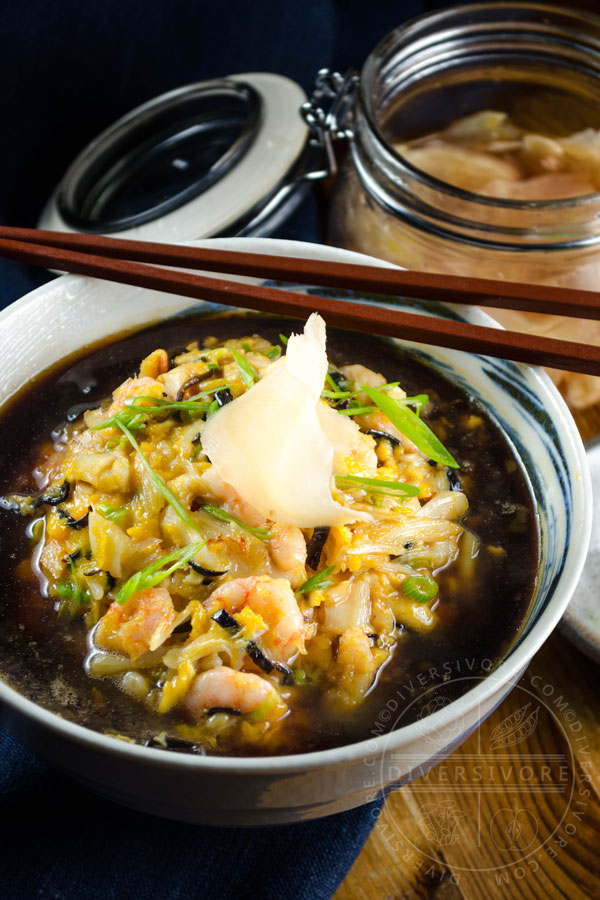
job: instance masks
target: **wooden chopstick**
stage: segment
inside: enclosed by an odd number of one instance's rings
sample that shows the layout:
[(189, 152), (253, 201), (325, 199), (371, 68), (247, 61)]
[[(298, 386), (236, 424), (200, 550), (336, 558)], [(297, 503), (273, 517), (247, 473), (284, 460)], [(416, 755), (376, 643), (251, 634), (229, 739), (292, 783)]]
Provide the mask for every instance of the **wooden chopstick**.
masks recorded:
[(310, 259), (305, 259), (115, 238), (97, 235), (79, 234), (0, 226), (0, 238), (28, 242), (89, 253), (97, 256), (238, 275), (270, 278), (289, 282), (341, 288), (422, 299), (519, 310), (590, 319), (600, 319), (600, 294), (592, 291), (415, 271)]
[(51, 246), (0, 238), (0, 256), (24, 262), (198, 299), (303, 319), (316, 310), (321, 313), (329, 325), (480, 354), (590, 374), (600, 375), (600, 347), (592, 346), (399, 311), (382, 306), (317, 296), (166, 269), (140, 262), (118, 260)]

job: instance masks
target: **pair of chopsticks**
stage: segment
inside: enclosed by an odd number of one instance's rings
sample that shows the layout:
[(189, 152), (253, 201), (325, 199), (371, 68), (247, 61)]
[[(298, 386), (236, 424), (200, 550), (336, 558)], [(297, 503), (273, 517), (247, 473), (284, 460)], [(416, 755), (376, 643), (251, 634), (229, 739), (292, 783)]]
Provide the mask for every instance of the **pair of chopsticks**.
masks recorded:
[(440, 301), (512, 309), (588, 319), (600, 319), (600, 295), (595, 292), (316, 260), (229, 251), (105, 237), (0, 226), (0, 256), (36, 265), (228, 305), (304, 319), (316, 309), (329, 325), (474, 353), (600, 376), (600, 347), (414, 314), (376, 305), (323, 297), (174, 270), (162, 266), (198, 269), (234, 275), (255, 276), (297, 283)]

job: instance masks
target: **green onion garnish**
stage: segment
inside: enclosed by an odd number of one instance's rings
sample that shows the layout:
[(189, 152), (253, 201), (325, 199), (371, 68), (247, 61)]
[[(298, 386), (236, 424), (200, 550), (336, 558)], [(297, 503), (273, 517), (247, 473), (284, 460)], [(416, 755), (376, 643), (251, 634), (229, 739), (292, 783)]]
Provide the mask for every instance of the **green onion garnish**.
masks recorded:
[[(147, 417), (171, 410), (185, 411), (197, 414), (205, 413), (209, 407), (209, 403), (203, 399), (214, 394), (215, 389), (213, 388), (199, 393), (192, 399), (185, 401), (173, 401), (162, 398), (142, 395), (125, 399), (125, 408), (111, 417), (94, 426), (89, 430), (101, 430), (113, 427), (118, 427), (122, 424), (126, 425), (130, 431), (139, 430), (147, 426)], [(141, 400), (154, 404), (149, 406), (138, 405)], [(230, 387), (230, 385), (223, 385), (223, 387)]]
[(330, 372), (327, 372), (326, 376), (326, 380), (330, 387), (333, 392), (339, 392), (340, 388), (333, 378)]
[(269, 350), (265, 351), (263, 355), (270, 359), (270, 360), (274, 360), (278, 359), (281, 355), (282, 351), (280, 345), (273, 345)]
[(288, 338), (283, 334), (279, 334), (279, 337), (283, 345), (287, 347), (288, 342)]
[(351, 391), (345, 391), (337, 389), (335, 391), (326, 389), (321, 392), (321, 396), (326, 399), (336, 399), (334, 400), (346, 399), (354, 396), (359, 392)]
[(207, 370), (219, 370), (219, 366), (215, 363), (211, 363), (213, 362), (207, 364)]
[(240, 528), (261, 539), (267, 540), (273, 537), (273, 532), (267, 529), (256, 528), (248, 525), (232, 514), (218, 507), (210, 505), (205, 505), (200, 508), (214, 517), (222, 521), (235, 524)]
[(125, 604), (136, 592), (156, 586), (175, 571), (185, 565), (195, 555), (202, 550), (206, 542), (202, 541), (187, 546), (164, 556), (135, 574), (127, 580), (116, 595), (116, 603)]
[(120, 418), (125, 409), (112, 417), (117, 427), (121, 429), (127, 439), (138, 455), (152, 482), (156, 488), (163, 496), (179, 517), (188, 527), (201, 534), (202, 530), (182, 504), (179, 499), (168, 487), (161, 476), (157, 474), (147, 460), (135, 438), (131, 433), (127, 425)]
[(151, 407), (138, 406), (133, 400), (129, 401), (125, 401), (128, 409), (132, 409), (141, 414), (152, 416), (171, 410), (186, 411), (191, 413), (200, 414), (206, 411), (209, 405), (208, 401), (197, 402), (191, 401), (175, 401), (157, 406)]
[[(178, 409), (183, 402), (185, 408), (187, 408), (186, 404), (190, 403), (195, 404), (200, 400), (208, 397), (215, 393), (215, 387), (198, 392), (192, 397), (185, 401), (174, 401), (161, 397), (154, 397), (147, 395), (139, 395), (131, 398), (127, 398), (124, 402), (126, 406), (130, 406), (140, 400), (145, 400), (157, 406), (161, 406), (167, 408), (175, 405)], [(229, 385), (224, 385), (221, 387), (229, 387)]]
[(121, 423), (125, 425), (130, 431), (136, 431), (145, 428), (147, 424), (147, 416), (134, 409), (120, 409), (120, 411), (97, 425), (92, 426), (90, 430), (100, 430), (117, 427), (121, 427)]
[(433, 432), (418, 415), (406, 405), (390, 397), (378, 390), (363, 385), (362, 389), (398, 429), (403, 434), (431, 459), (446, 466), (459, 469), (459, 464)]
[(406, 483), (390, 481), (374, 478), (365, 478), (358, 476), (336, 474), (335, 477), (336, 482), (347, 483), (352, 486), (382, 493), (402, 493), (408, 496), (417, 496), (421, 493), (419, 487)]
[(232, 349), (232, 353), (240, 374), (241, 379), (247, 388), (251, 388), (259, 378), (257, 371), (248, 360), (234, 349)]
[(60, 605), (58, 612), (58, 617), (62, 618), (68, 615), (71, 619), (79, 612), (80, 605), (89, 603), (90, 597), (82, 588), (75, 567), (73, 558), (69, 556), (69, 565), (71, 573), (72, 581), (61, 581), (56, 586), (56, 590), (63, 601)]
[(106, 503), (101, 503), (96, 506), (97, 510), (103, 517), (120, 525), (124, 524), (128, 515), (128, 511), (127, 507), (113, 507)]
[(207, 419), (212, 415), (220, 408), (219, 404), (217, 400), (213, 400), (208, 407), (206, 411), (206, 417)]
[(351, 416), (356, 415), (367, 414), (376, 411), (377, 407), (373, 406), (359, 406), (355, 407), (351, 407), (347, 409), (337, 410), (340, 415), (346, 415)]
[(407, 397), (397, 400), (398, 403), (404, 406), (413, 406), (418, 414), (420, 414), (421, 409), (429, 403), (429, 396), (426, 394), (420, 394), (411, 397)]
[(279, 701), (279, 696), (274, 687), (272, 693), (268, 695), (254, 711), (245, 715), (246, 720), (251, 723), (258, 723), (264, 721), (278, 705)]
[(292, 670), (292, 675), (296, 684), (305, 684), (311, 680), (305, 671), (302, 668), (298, 667)]
[(334, 571), (335, 566), (331, 566), (314, 575), (306, 581), (297, 589), (297, 593), (309, 593), (314, 590), (319, 589), (324, 589), (330, 586), (334, 582), (327, 577)]
[(401, 588), (403, 593), (410, 599), (419, 603), (427, 603), (434, 599), (438, 592), (438, 584), (430, 577), (423, 575), (414, 575), (406, 578), (402, 583)]

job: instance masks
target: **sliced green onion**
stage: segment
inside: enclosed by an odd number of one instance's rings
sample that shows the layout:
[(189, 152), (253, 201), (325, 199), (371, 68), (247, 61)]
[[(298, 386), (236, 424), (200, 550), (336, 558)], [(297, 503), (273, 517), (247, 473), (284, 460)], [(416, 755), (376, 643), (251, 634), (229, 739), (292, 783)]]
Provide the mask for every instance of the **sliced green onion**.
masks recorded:
[(335, 391), (326, 389), (321, 392), (321, 397), (328, 399), (346, 399), (354, 396), (358, 392), (350, 391), (345, 391), (337, 389)]
[(207, 419), (212, 415), (220, 408), (219, 404), (217, 400), (213, 400), (208, 407), (206, 411), (206, 417)]
[(234, 349), (232, 349), (232, 353), (240, 374), (241, 379), (247, 388), (251, 388), (259, 378), (257, 371), (248, 360)]
[(423, 452), (430, 458), (439, 463), (454, 468), (459, 468), (459, 464), (434, 433), (409, 407), (379, 391), (363, 385), (362, 389), (396, 427), (403, 434), (408, 438)]
[(349, 416), (367, 414), (376, 411), (377, 407), (373, 406), (361, 406), (357, 407), (351, 407), (347, 409), (337, 410), (339, 414)]
[(274, 688), (273, 689), (272, 693), (267, 696), (254, 711), (245, 716), (246, 720), (251, 723), (258, 723), (264, 721), (279, 704), (279, 696)]
[(97, 425), (92, 426), (90, 430), (101, 430), (109, 428), (120, 427), (119, 423), (123, 423), (131, 431), (139, 430), (146, 427), (147, 423), (147, 416), (134, 409), (122, 409), (117, 413)]
[(159, 406), (151, 407), (147, 407), (139, 406), (133, 401), (126, 403), (128, 408), (134, 410), (139, 413), (151, 416), (172, 410), (183, 411), (198, 414), (204, 413), (210, 404), (205, 401), (200, 402), (188, 401), (174, 401), (171, 403), (166, 403)]
[(58, 612), (58, 618), (63, 618), (68, 615), (72, 619), (77, 613), (81, 605), (89, 603), (89, 595), (82, 589), (75, 566), (73, 558), (69, 556), (69, 564), (72, 581), (61, 581), (56, 586), (56, 590), (63, 601), (60, 605)]
[(119, 525), (123, 525), (127, 519), (128, 513), (128, 507), (113, 507), (106, 503), (101, 503), (96, 506), (97, 511), (105, 518)]
[(429, 395), (425, 394), (421, 394), (407, 397), (397, 400), (398, 403), (404, 406), (413, 406), (418, 414), (429, 403)]
[(410, 599), (419, 603), (427, 603), (434, 599), (438, 592), (438, 584), (430, 577), (423, 575), (414, 575), (406, 578), (402, 583), (401, 588), (403, 593)]
[(201, 534), (203, 533), (201, 528), (194, 520), (178, 498), (168, 487), (161, 476), (156, 473), (141, 450), (139, 445), (127, 426), (123, 423), (119, 417), (122, 413), (117, 413), (113, 418), (116, 424), (122, 431), (138, 455), (152, 482), (156, 488), (162, 495), (182, 521), (190, 528)]
[(215, 363), (211, 363), (213, 362), (207, 364), (207, 369), (212, 371), (213, 370), (219, 370), (219, 366)]
[[(119, 427), (122, 423), (132, 431), (139, 430), (147, 426), (147, 416), (156, 415), (164, 411), (173, 410), (186, 411), (196, 413), (204, 413), (208, 407), (208, 403), (202, 402), (204, 398), (214, 394), (214, 388), (196, 394), (193, 399), (185, 401), (170, 401), (163, 398), (141, 395), (124, 400), (125, 408), (97, 425), (92, 426), (91, 430), (101, 430), (113, 427)], [(154, 404), (150, 406), (141, 406), (137, 404), (142, 400)]]
[(287, 347), (288, 342), (288, 338), (283, 334), (279, 334), (279, 337), (283, 345)]
[[(194, 404), (203, 399), (208, 397), (214, 393), (215, 389), (214, 387), (199, 392), (192, 397), (185, 401), (174, 401), (161, 397), (154, 397), (147, 395), (140, 395), (126, 399), (124, 402), (126, 406), (130, 406), (140, 400), (145, 400), (155, 405), (168, 407), (175, 403), (178, 408), (182, 403), (186, 409), (186, 404), (190, 403)], [(229, 385), (223, 385), (223, 387), (229, 387)]]
[(70, 581), (64, 580), (56, 584), (56, 592), (61, 597), (62, 601), (59, 606), (57, 614), (58, 619), (68, 618), (70, 619), (74, 617), (79, 604), (74, 605), (74, 595), (75, 593), (73, 585)]
[(334, 570), (336, 566), (331, 566), (314, 575), (306, 581), (297, 589), (297, 593), (305, 594), (317, 589), (324, 589), (334, 583), (328, 577)]
[(278, 345), (273, 345), (269, 350), (265, 351), (263, 355), (271, 360), (275, 360), (279, 358), (282, 353), (282, 348)]
[(350, 484), (359, 487), (380, 492), (391, 493), (399, 492), (409, 496), (418, 496), (421, 492), (419, 487), (409, 484), (400, 482), (388, 481), (383, 479), (367, 478), (357, 476), (337, 474), (335, 476), (336, 481)]
[(218, 507), (210, 505), (205, 505), (200, 508), (219, 520), (235, 524), (240, 528), (261, 539), (267, 540), (273, 537), (273, 532), (267, 529), (253, 527), (248, 525), (232, 514)]
[(185, 565), (195, 555), (202, 550), (206, 542), (202, 541), (187, 546), (162, 557), (129, 578), (117, 593), (116, 602), (123, 605), (136, 593), (156, 586), (175, 571)]
[[(145, 396), (141, 396), (125, 400), (125, 404), (127, 408), (136, 410), (140, 413), (155, 414), (164, 410), (177, 410), (191, 412), (205, 412), (210, 405), (208, 401), (203, 399), (215, 394), (215, 388), (200, 392), (188, 400), (182, 401), (172, 401), (161, 398), (154, 398)], [(153, 401), (156, 406), (138, 406), (137, 402), (141, 400)], [(227, 384), (218, 389), (220, 390), (231, 387)]]

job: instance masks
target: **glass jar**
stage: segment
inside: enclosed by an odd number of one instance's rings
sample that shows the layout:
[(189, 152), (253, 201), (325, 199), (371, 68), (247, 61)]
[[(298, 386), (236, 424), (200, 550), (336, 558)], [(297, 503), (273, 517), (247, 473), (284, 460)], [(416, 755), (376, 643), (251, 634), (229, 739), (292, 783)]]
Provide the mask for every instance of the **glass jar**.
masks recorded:
[[(335, 244), (382, 258), (411, 269), (596, 289), (600, 284), (600, 192), (561, 200), (517, 201), (484, 196), (452, 186), (411, 165), (391, 144), (439, 131), (453, 121), (485, 108), (508, 112), (520, 127), (546, 135), (565, 136), (586, 128), (600, 129), (600, 19), (593, 15), (538, 3), (477, 4), (457, 7), (421, 17), (389, 34), (371, 53), (362, 70), (355, 99), (350, 150), (339, 173), (332, 198), (329, 238)], [(574, 339), (600, 338), (600, 327), (594, 323), (566, 322), (553, 317), (498, 311), (496, 317), (509, 327)], [(600, 398), (600, 379), (556, 376), (572, 405), (579, 406)]]

